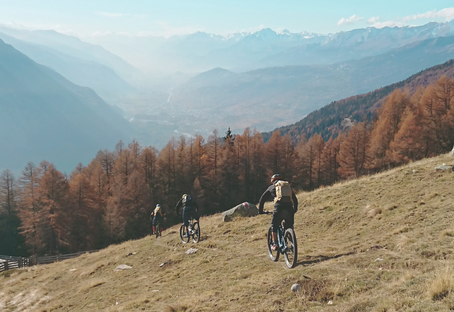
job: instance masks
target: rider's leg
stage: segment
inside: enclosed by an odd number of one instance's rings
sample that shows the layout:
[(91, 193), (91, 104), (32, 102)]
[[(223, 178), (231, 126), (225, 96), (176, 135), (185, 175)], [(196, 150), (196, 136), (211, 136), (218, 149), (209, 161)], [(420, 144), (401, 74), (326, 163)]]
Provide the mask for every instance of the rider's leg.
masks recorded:
[(182, 213), (183, 219), (183, 225), (184, 225), (186, 230), (185, 235), (185, 237), (187, 237), (189, 233), (188, 227), (189, 225), (189, 212), (190, 212), (187, 207), (185, 208), (184, 208)]
[(271, 246), (272, 250), (276, 250), (277, 249), (278, 241), (277, 234), (277, 230), (279, 226), (282, 221), (282, 214), (281, 210), (280, 210), (275, 207), (272, 218), (271, 222), (272, 226), (272, 233), (273, 245)]
[(293, 208), (290, 207), (285, 210), (285, 218), (284, 216), (285, 222), (285, 226), (284, 230), (288, 228), (293, 228), (294, 222), (294, 212)]
[(272, 232), (273, 243), (274, 241), (276, 243), (278, 239), (277, 238), (277, 232)]
[(156, 233), (156, 228), (157, 227), (153, 226), (153, 230), (152, 235)]

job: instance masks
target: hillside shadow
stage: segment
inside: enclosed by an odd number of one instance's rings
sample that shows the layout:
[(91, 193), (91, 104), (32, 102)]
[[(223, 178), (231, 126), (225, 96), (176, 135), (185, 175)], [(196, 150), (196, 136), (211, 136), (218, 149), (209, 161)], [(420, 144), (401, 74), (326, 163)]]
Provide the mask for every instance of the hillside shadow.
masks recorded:
[(302, 260), (299, 260), (296, 266), (305, 265), (309, 265), (319, 263), (330, 260), (335, 259), (346, 256), (348, 256), (356, 253), (354, 252), (349, 252), (347, 253), (334, 255), (332, 256), (326, 256), (322, 255), (316, 256), (310, 257), (312, 256), (306, 256), (306, 258), (310, 258), (309, 259), (301, 261)]

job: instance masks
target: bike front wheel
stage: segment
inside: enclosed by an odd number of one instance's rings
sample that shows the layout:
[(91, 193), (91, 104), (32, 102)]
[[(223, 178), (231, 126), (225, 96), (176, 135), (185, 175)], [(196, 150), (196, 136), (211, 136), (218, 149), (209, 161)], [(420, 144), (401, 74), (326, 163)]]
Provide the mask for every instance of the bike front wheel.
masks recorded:
[(297, 242), (295, 234), (293, 228), (289, 228), (285, 230), (284, 235), (284, 241), (285, 245), (284, 250), (284, 255), (286, 263), (288, 267), (289, 268), (293, 268), (296, 266), (297, 262)]
[(181, 241), (185, 244), (189, 242), (190, 236), (188, 232), (187, 234), (186, 228), (183, 223), (183, 225), (181, 225), (180, 230), (180, 237)]
[(192, 226), (192, 235), (193, 241), (194, 243), (198, 243), (200, 239), (200, 227), (198, 222), (194, 222)]
[(273, 251), (271, 248), (271, 247), (273, 243), (272, 228), (270, 227), (268, 231), (267, 239), (267, 243), (268, 251), (270, 258), (273, 261), (278, 261), (280, 252), (278, 247), (277, 249)]

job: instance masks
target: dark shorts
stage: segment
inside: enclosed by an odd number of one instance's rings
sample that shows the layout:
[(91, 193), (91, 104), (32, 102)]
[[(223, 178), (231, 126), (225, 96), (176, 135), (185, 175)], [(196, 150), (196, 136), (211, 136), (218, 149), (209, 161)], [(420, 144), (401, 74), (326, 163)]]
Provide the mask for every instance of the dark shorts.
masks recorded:
[(163, 221), (162, 216), (155, 216), (153, 219), (152, 225), (155, 226), (156, 226), (157, 223), (160, 223), (161, 227), (163, 226)]
[(188, 207), (184, 208), (182, 214), (184, 227), (189, 225), (189, 219), (192, 218), (198, 220), (199, 218), (199, 216), (195, 208), (193, 207)]
[(276, 208), (273, 212), (272, 221), (271, 219), (272, 228), (272, 232), (276, 233), (278, 228), (279, 224), (281, 224), (282, 220), (285, 220), (285, 228), (293, 228), (294, 222), (294, 211), (292, 206), (288, 207), (282, 207)]

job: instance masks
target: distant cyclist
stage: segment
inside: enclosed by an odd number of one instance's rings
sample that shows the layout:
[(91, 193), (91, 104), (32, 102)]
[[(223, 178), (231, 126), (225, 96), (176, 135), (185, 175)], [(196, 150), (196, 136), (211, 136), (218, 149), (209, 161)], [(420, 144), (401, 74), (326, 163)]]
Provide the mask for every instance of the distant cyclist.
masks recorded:
[(264, 203), (267, 201), (274, 201), (274, 209), (271, 222), (272, 226), (272, 231), (273, 243), (271, 246), (272, 251), (277, 249), (277, 230), (280, 223), (285, 219), (285, 228), (293, 228), (294, 220), (294, 215), (298, 209), (298, 201), (288, 182), (283, 180), (280, 174), (274, 174), (271, 178), (271, 183), (272, 183), (262, 195), (259, 202), (259, 214), (263, 214)]
[(198, 208), (197, 204), (193, 201), (192, 197), (188, 194), (183, 194), (182, 198), (179, 200), (175, 208), (175, 210), (178, 217), (179, 215), (179, 209), (182, 205), (183, 206), (182, 215), (183, 219), (183, 223), (186, 228), (186, 233), (185, 231), (184, 237), (188, 237), (189, 230), (188, 229), (189, 223), (189, 219), (193, 218), (199, 221)]
[(162, 226), (163, 224), (163, 219), (162, 215), (161, 206), (160, 204), (157, 204), (153, 212), (151, 213), (150, 218), (153, 218), (152, 224), (153, 228), (153, 232), (152, 234), (156, 233), (156, 227), (158, 223), (159, 225), (160, 235), (159, 235), (160, 237), (163, 230)]

